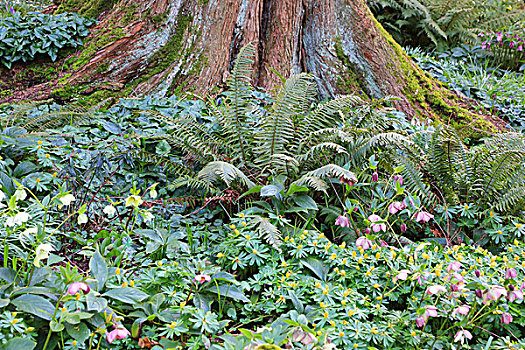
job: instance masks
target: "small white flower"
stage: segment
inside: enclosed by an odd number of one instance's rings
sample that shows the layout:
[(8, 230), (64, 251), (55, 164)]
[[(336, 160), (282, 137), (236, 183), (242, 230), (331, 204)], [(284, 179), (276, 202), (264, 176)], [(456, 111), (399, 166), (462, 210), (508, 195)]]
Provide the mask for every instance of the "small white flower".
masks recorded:
[(153, 218), (154, 220), (154, 215), (149, 211), (145, 211), (141, 212), (141, 214), (145, 222), (148, 222), (152, 220)]
[(79, 214), (77, 221), (79, 225), (84, 224), (88, 222), (88, 218), (86, 214), (82, 213), (84, 214)]
[(6, 218), (5, 224), (6, 226), (11, 227), (15, 226), (15, 217), (13, 216)]
[(103, 209), (103, 213), (107, 214), (109, 217), (113, 217), (114, 216), (116, 212), (116, 208), (112, 205), (108, 205)]
[(144, 202), (140, 196), (136, 195), (130, 195), (126, 200), (126, 207), (131, 206), (137, 207), (141, 205)]
[(74, 196), (71, 194), (66, 194), (66, 195), (60, 198), (60, 202), (61, 201), (63, 205), (69, 206), (71, 203), (72, 202), (76, 200)]
[(44, 243), (46, 244), (41, 244), (36, 248), (35, 255), (34, 264), (36, 267), (40, 267), (40, 261), (48, 258), (49, 257), (49, 253), (55, 249), (50, 245), (52, 244)]
[(19, 212), (14, 216), (8, 217), (6, 220), (5, 225), (10, 227), (19, 226), (28, 221), (30, 217), (29, 213), (23, 212)]
[(158, 194), (155, 188), (152, 188), (150, 191), (150, 196), (152, 199), (156, 199), (158, 195)]
[(16, 199), (17, 200), (26, 200), (24, 199), (28, 196), (27, 195), (26, 191), (22, 188), (18, 188), (15, 192), (14, 196)]
[(38, 233), (38, 229), (35, 227), (31, 228), (29, 228), (23, 231), (19, 234), (19, 238), (21, 241), (24, 237), (26, 238), (30, 238), (32, 234), (33, 235), (34, 235)]
[(15, 222), (19, 225), (21, 225), (29, 220), (30, 216), (27, 212), (20, 212), (16, 214), (14, 218), (15, 218)]

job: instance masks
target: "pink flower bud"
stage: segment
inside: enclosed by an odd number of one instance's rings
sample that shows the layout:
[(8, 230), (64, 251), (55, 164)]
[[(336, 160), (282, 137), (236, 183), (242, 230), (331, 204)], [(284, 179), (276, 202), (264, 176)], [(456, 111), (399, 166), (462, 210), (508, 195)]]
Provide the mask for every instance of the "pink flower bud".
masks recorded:
[(72, 295), (76, 295), (81, 289), (83, 293), (84, 294), (88, 294), (90, 290), (90, 288), (86, 283), (82, 282), (74, 282), (68, 287), (67, 294)]

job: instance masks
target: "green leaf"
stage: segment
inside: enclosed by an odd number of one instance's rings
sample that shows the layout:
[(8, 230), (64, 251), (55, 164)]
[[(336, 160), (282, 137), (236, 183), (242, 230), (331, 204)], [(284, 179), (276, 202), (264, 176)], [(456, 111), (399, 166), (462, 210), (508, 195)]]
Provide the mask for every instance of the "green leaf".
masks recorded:
[(308, 257), (310, 258), (300, 260), (301, 264), (310, 269), (317, 277), (323, 281), (326, 281), (326, 279), (328, 272), (329, 267), (320, 260), (312, 257)]
[(29, 313), (42, 318), (46, 320), (50, 321), (52, 317), (51, 316), (54, 312), (55, 307), (46, 299), (37, 295), (27, 294), (19, 297), (10, 302), (22, 311)]
[(10, 303), (10, 299), (0, 299), (0, 308), (2, 308), (6, 306)]
[(126, 303), (133, 304), (140, 302), (148, 297), (149, 295), (137, 289), (129, 287), (123, 287), (110, 290), (103, 295)]
[(86, 297), (87, 310), (90, 311), (95, 311), (100, 312), (104, 310), (107, 306), (107, 300), (103, 298), (95, 296), (93, 293), (89, 293)]
[(54, 320), (53, 320), (51, 321), (50, 322), (50, 328), (52, 332), (61, 332), (66, 327), (63, 324), (58, 322)]
[(104, 259), (97, 249), (90, 261), (89, 266), (94, 276), (97, 280), (98, 284), (98, 291), (102, 290), (107, 280), (108, 276), (108, 267)]
[(226, 297), (224, 296), (234, 299), (239, 300), (245, 302), (249, 302), (249, 300), (236, 286), (232, 285), (220, 285), (217, 289), (217, 285), (212, 285), (206, 289), (205, 290), (219, 295), (220, 293), (221, 298)]
[(66, 330), (69, 335), (78, 342), (82, 344), (84, 344), (90, 336), (91, 332), (86, 324), (82, 323), (81, 323), (77, 325), (69, 325), (71, 324), (66, 325)]
[(277, 196), (284, 188), (285, 187), (280, 184), (276, 185), (268, 185), (261, 188), (260, 195), (264, 197)]
[(239, 199), (245, 196), (247, 196), (254, 193), (260, 193), (263, 186), (259, 185), (255, 185), (257, 186), (254, 186), (244, 193), (237, 199)]
[(295, 193), (300, 192), (308, 192), (308, 188), (304, 186), (300, 186), (292, 183), (289, 188), (286, 194), (286, 196), (289, 196)]
[(306, 195), (301, 195), (293, 197), (292, 197), (295, 203), (300, 207), (309, 210), (318, 210), (318, 208), (315, 202), (310, 196)]
[(293, 291), (289, 289), (288, 292), (291, 298), (293, 304), (296, 310), (300, 313), (304, 313), (304, 305), (298, 298)]
[(0, 347), (0, 350), (33, 350), (36, 346), (36, 342), (34, 342), (27, 338), (23, 338), (17, 337), (11, 339)]

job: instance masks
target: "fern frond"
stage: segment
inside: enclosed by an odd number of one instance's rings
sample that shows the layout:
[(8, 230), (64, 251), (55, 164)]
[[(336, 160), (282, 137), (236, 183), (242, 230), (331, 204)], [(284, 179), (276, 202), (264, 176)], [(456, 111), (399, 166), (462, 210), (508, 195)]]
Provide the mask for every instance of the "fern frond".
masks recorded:
[(233, 165), (225, 162), (219, 161), (215, 161), (207, 164), (198, 174), (197, 179), (204, 181), (207, 185), (207, 187), (212, 187), (212, 184), (218, 180), (225, 182), (229, 186), (235, 181), (239, 181), (239, 183), (249, 188), (256, 186), (243, 172)]
[(259, 233), (265, 241), (271, 245), (280, 252), (281, 251), (279, 247), (282, 243), (282, 240), (280, 232), (276, 226), (271, 223), (268, 219), (255, 215), (257, 216), (253, 216), (249, 224), (255, 225), (257, 228)]

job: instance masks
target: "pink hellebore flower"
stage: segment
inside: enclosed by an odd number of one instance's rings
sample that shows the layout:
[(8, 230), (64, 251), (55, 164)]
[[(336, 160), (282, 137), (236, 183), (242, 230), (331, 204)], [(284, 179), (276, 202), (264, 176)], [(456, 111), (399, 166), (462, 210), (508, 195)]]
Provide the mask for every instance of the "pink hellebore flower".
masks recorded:
[(202, 283), (209, 282), (211, 279), (212, 278), (208, 275), (204, 274), (200, 274), (195, 276), (195, 281), (200, 282), (198, 283)]
[(90, 288), (86, 283), (82, 282), (73, 282), (68, 288), (67, 293), (70, 295), (76, 295), (81, 289), (84, 294), (88, 294), (90, 290)]
[(390, 214), (394, 215), (395, 214), (399, 211), (403, 210), (406, 206), (401, 202), (394, 202), (389, 205), (388, 209), (390, 213)]
[(115, 329), (108, 333), (106, 333), (106, 339), (109, 344), (112, 344), (113, 341), (117, 339), (125, 339), (128, 335), (129, 337), (130, 333), (126, 328), (121, 325), (118, 325)]
[(517, 277), (517, 273), (516, 269), (512, 268), (508, 268), (505, 272), (505, 278), (508, 279), (515, 278)]
[(459, 314), (463, 315), (467, 315), (468, 314), (470, 310), (470, 306), (466, 305), (462, 305), (454, 310), (452, 314), (454, 316), (459, 313)]
[(387, 229), (386, 224), (382, 223), (377, 223), (375, 222), (383, 221), (383, 219), (377, 215), (373, 214), (368, 217), (368, 219), (371, 223), (371, 230), (377, 233), (381, 231), (387, 232), (386, 231)]
[(455, 261), (453, 262), (447, 266), (447, 272), (451, 273), (450, 272), (452, 271), (456, 272), (460, 270), (461, 269), (463, 265), (457, 261)]
[(403, 280), (403, 281), (407, 280), (408, 276), (408, 274), (411, 272), (408, 270), (404, 269), (399, 271), (396, 277), (394, 277), (393, 282), (395, 283), (399, 280)]
[(422, 316), (420, 316), (416, 318), (416, 326), (419, 327), (423, 327), (425, 325), (426, 321), (426, 319)]
[(487, 291), (483, 294), (483, 304), (487, 304), (489, 300), (497, 301), (501, 296), (507, 296), (507, 291), (504, 287), (498, 286), (493, 286)]
[(502, 314), (501, 318), (501, 322), (504, 324), (510, 324), (513, 320), (513, 318), (511, 314), (506, 312)]
[(467, 330), (461, 330), (457, 332), (454, 338), (455, 343), (456, 342), (460, 341), (462, 343), (460, 344), (464, 344), (465, 340), (466, 339), (472, 339), (472, 334)]
[(517, 47), (517, 51), (523, 51), (523, 46), (521, 45)]
[(402, 186), (403, 184), (403, 179), (402, 175), (394, 175), (393, 178), (394, 182), (399, 182), (399, 185)]
[(498, 34), (497, 39), (498, 42), (501, 42), (503, 38), (503, 34), (499, 33), (501, 34)]
[(425, 223), (430, 221), (430, 220), (435, 217), (431, 214), (427, 212), (424, 211), (418, 212), (416, 215), (415, 221), (419, 223), (423, 222)]
[(508, 298), (509, 302), (513, 302), (517, 299), (521, 299), (522, 300), (524, 299), (524, 295), (522, 291), (518, 289), (515, 289), (511, 291), (508, 294)]
[(428, 287), (426, 292), (431, 295), (437, 294), (441, 292), (445, 292), (447, 291), (445, 287), (440, 285), (435, 285)]
[(426, 306), (425, 309), (426, 309), (425, 314), (428, 317), (437, 317), (437, 308), (434, 306)]
[(350, 221), (349, 223), (349, 219), (345, 216), (340, 216), (336, 219), (335, 224), (336, 225), (343, 227), (349, 227)]
[(373, 243), (364, 236), (360, 236), (356, 241), (356, 246), (358, 247), (362, 247), (363, 250), (366, 250), (371, 248)]

